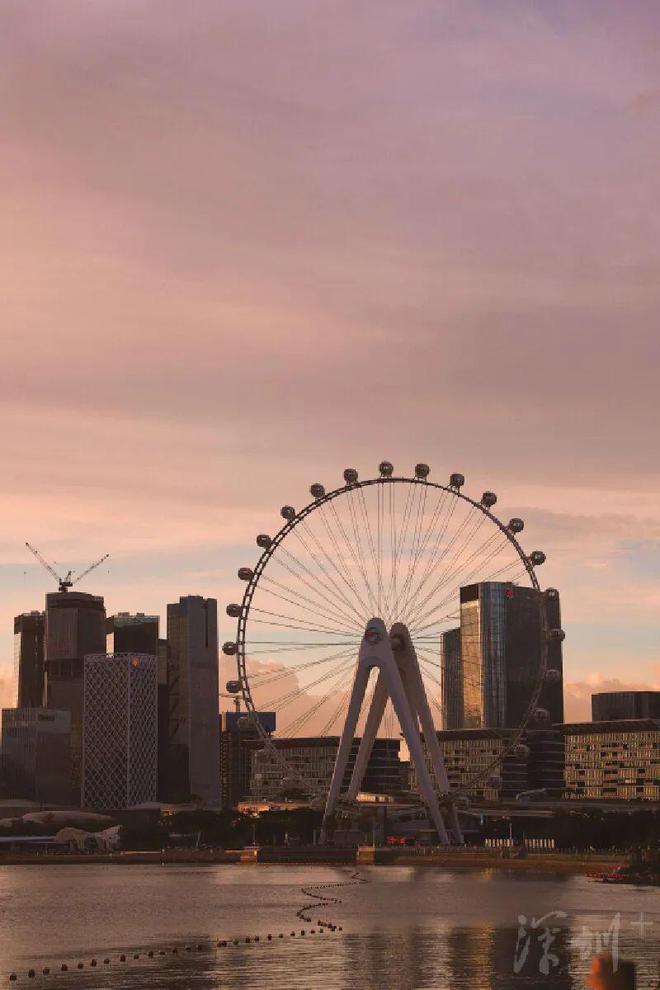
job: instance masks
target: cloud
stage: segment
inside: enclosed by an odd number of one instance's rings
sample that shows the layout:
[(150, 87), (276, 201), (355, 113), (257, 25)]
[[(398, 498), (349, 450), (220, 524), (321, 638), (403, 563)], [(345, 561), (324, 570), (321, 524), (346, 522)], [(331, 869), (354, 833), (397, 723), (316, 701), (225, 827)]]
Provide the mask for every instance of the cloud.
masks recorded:
[[(637, 691), (660, 690), (660, 681), (645, 683), (623, 681), (617, 678), (608, 678), (597, 672), (593, 672), (585, 681), (575, 682), (565, 681), (564, 688), (565, 722), (572, 722), (591, 721), (591, 694), (624, 691)], [(660, 674), (660, 666), (656, 671)]]
[[(7, 665), (11, 652), (11, 612), (38, 606), (45, 587), (25, 563), (23, 541), (30, 538), (47, 556), (80, 564), (110, 550), (113, 568), (85, 587), (107, 592), (109, 606), (157, 608), (193, 587), (234, 598), (236, 561), (251, 563), (256, 532), (274, 530), (282, 503), (302, 504), (313, 480), (329, 485), (349, 463), (370, 474), (383, 457), (407, 468), (427, 460), (438, 477), (462, 470), (474, 495), (494, 487), (504, 514), (525, 514), (525, 542), (548, 550), (544, 580), (560, 587), (567, 624), (596, 624), (604, 613), (623, 628), (657, 612), (657, 584), (647, 555), (630, 541), (658, 538), (657, 398), (660, 232), (658, 213), (660, 134), (629, 108), (638, 94), (655, 94), (658, 11), (643, 1), (570, 4), (383, 2), (375, 19), (369, 3), (243, 0), (86, 4), (48, 0), (36, 8), (11, 0), (3, 12), (3, 155), (0, 164), (0, 262), (3, 268), (3, 383), (0, 397), (5, 465), (0, 532), (1, 647)], [(571, 647), (566, 658), (578, 677), (594, 662), (587, 646)]]
[(14, 679), (8, 676), (0, 677), (0, 708), (5, 707), (14, 707), (16, 703), (16, 685)]

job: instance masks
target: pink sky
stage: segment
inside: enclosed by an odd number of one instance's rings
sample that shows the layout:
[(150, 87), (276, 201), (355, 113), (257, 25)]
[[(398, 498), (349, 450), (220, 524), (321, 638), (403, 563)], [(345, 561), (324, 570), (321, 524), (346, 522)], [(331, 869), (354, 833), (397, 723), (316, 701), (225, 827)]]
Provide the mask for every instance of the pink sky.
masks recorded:
[(349, 463), (366, 475), (385, 457), (407, 467), (426, 459), (438, 478), (461, 469), (474, 493), (493, 487), (504, 510), (525, 516), (529, 541), (549, 553), (542, 579), (562, 591), (567, 679), (578, 685), (612, 680), (651, 685), (660, 679), (659, 319), (660, 311), (660, 10), (649, 2), (350, 2), (113, 0), (10, 2), (3, 7), (1, 98), (3, 142), (0, 170), (3, 330), (1, 406), (5, 424), (0, 531), (0, 672), (11, 677), (11, 616), (40, 605), (49, 584), (23, 550), (27, 538), (51, 557), (79, 566), (109, 550), (112, 564), (84, 589), (105, 594), (109, 609), (154, 610), (188, 592), (236, 598), (236, 565), (254, 561), (254, 533), (274, 528), (281, 503), (299, 504), (311, 481), (335, 482)]

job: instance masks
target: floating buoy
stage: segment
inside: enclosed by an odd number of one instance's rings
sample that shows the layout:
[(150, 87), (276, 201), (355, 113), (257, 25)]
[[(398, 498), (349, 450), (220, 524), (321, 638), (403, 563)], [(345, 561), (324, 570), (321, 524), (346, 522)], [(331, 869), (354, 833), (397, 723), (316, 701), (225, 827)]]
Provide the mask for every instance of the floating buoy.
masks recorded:
[(17, 974), (15, 973), (11, 973), (9, 977), (9, 980), (12, 981), (12, 982), (17, 980)]
[(44, 967), (42, 971), (42, 974), (45, 975), (49, 975), (50, 973), (50, 968), (48, 967)]
[(137, 953), (133, 955), (133, 959), (138, 959), (140, 958), (139, 953)]
[(178, 947), (177, 949), (176, 947), (172, 949), (172, 953), (174, 954), (178, 954)]
[(96, 959), (92, 959), (90, 963), (90, 966), (95, 967), (97, 966), (97, 961)]
[(154, 954), (154, 953), (151, 949), (147, 954), (149, 958), (153, 958)]
[(81, 962), (80, 961), (77, 965), (77, 967), (80, 971), (81, 970), (84, 968), (84, 964)]
[(126, 960), (126, 956), (125, 954), (121, 954), (119, 958), (121, 962), (125, 962)]
[(204, 946), (201, 943), (197, 945), (197, 951), (203, 951)]
[(34, 978), (36, 974), (34, 969), (30, 969), (29, 971), (28, 969), (28, 978)]
[(103, 959), (103, 963), (106, 965), (110, 963), (110, 959), (107, 957)]
[(64, 972), (68, 971), (68, 967), (67, 964), (63, 963), (61, 966), (61, 971)]

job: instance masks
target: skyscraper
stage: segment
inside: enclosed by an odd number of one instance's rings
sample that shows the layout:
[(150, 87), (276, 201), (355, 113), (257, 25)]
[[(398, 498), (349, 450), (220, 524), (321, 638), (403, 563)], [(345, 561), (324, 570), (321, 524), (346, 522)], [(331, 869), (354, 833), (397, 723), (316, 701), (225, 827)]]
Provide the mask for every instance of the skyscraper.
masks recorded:
[(158, 657), (134, 652), (110, 655), (87, 655), (84, 661), (84, 698), (82, 788), (82, 806), (95, 809), (120, 809), (155, 800), (157, 795), (158, 709)]
[(45, 617), (43, 612), (33, 611), (19, 615), (14, 618), (14, 657), (18, 683), (18, 708), (39, 708), (43, 705), (44, 685), (44, 643)]
[[(447, 728), (515, 728), (523, 721), (539, 676), (542, 628), (541, 623), (541, 593), (532, 588), (501, 582), (484, 582), (460, 588), (460, 664), (456, 654), (456, 631), (450, 630), (442, 645), (443, 708)], [(561, 676), (556, 684), (544, 683), (537, 707), (548, 709), (551, 724), (563, 722), (563, 686)], [(560, 627), (559, 596), (545, 600), (549, 628)], [(561, 642), (553, 641), (548, 644), (548, 667), (562, 672)], [(462, 710), (462, 725), (455, 725), (459, 718)]]
[(199, 596), (187, 596), (167, 606), (167, 672), (168, 680), (170, 779), (168, 783), (172, 798), (189, 795), (208, 804), (220, 803), (219, 732), (219, 699), (217, 601)]
[(72, 801), (79, 802), (81, 775), (83, 695), (83, 660), (86, 654), (105, 653), (105, 610), (103, 597), (74, 591), (50, 593), (46, 595), (45, 638), (45, 703), (48, 708), (69, 711), (71, 720)]

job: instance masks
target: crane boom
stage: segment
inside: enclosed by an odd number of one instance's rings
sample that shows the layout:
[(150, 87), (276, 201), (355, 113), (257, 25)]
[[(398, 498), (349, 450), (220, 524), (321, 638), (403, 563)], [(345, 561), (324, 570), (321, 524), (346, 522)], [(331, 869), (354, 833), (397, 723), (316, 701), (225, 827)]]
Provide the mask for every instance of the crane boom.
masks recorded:
[(29, 544), (29, 542), (25, 541), (25, 545), (46, 570), (57, 580), (60, 585), (64, 582), (63, 581), (54, 569), (45, 559), (38, 550)]
[(85, 570), (73, 580), (72, 584), (76, 584), (93, 570), (102, 564), (105, 560), (109, 558), (110, 554), (108, 553), (92, 564)]
[(110, 555), (106, 554), (90, 566), (74, 579), (72, 579), (72, 570), (68, 571), (63, 579), (45, 559), (41, 553), (28, 542), (25, 540), (25, 545), (31, 552), (43, 567), (55, 578), (58, 583), (60, 592), (65, 592), (84, 577), (106, 560)]

